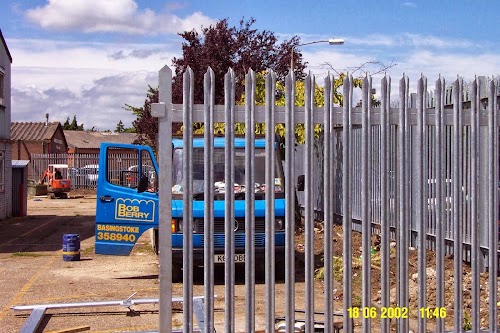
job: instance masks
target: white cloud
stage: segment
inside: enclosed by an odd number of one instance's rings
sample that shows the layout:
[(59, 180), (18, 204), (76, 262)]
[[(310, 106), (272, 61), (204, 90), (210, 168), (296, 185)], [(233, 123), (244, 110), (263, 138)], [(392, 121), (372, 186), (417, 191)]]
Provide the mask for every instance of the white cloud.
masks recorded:
[[(142, 106), (146, 95), (148, 84), (154, 86), (158, 84), (157, 72), (151, 72), (141, 71), (104, 76), (91, 82), (78, 82), (72, 89), (58, 88), (45, 88), (32, 85), (21, 87), (12, 87), (12, 121), (43, 121), (45, 113), (49, 113), (51, 121), (57, 121), (64, 122), (68, 116), (71, 119), (76, 114), (78, 122), (84, 124), (85, 130), (94, 127), (99, 130), (114, 129), (120, 119), (128, 128), (135, 118), (132, 113), (122, 109), (126, 103), (135, 106)], [(67, 73), (65, 79), (69, 79), (75, 74)], [(44, 70), (49, 72), (49, 68)]]
[[(156, 86), (158, 82), (158, 71), (165, 65), (171, 65), (171, 58), (180, 56), (180, 39), (161, 44), (72, 42), (65, 41), (9, 39), (10, 52), (15, 55), (12, 70), (12, 116), (14, 121), (43, 121), (45, 112), (49, 112), (52, 120), (64, 121), (76, 114), (79, 123), (84, 123), (85, 128), (96, 127), (100, 130), (114, 129), (120, 119), (126, 126), (130, 126), (134, 116), (122, 108), (126, 103), (136, 106), (143, 105), (148, 85)], [(469, 81), (476, 75), (496, 76), (500, 67), (500, 56), (494, 47), (466, 47), (474, 44), (466, 40), (447, 40), (439, 37), (410, 34), (400, 34), (395, 36), (373, 35), (362, 39), (346, 38), (346, 44), (341, 46), (313, 45), (301, 48), (305, 60), (309, 63), (308, 68), (317, 76), (320, 83), (329, 69), (320, 65), (329, 62), (339, 72), (374, 59), (388, 65), (392, 61), (399, 64), (387, 72), (392, 78), (393, 91), (397, 91), (398, 82), (404, 72), (409, 76), (411, 90), (422, 73), (427, 76), (429, 89), (433, 89), (434, 83), (440, 73), (449, 83), (459, 74)], [(374, 79), (374, 88), (379, 85), (381, 74)], [(307, 36), (309, 41), (328, 38)]]
[[(43, 121), (44, 114), (48, 112), (52, 120), (64, 122), (68, 115), (71, 119), (76, 113), (79, 124), (84, 123), (85, 128), (96, 127), (101, 130), (114, 129), (118, 121), (122, 120), (126, 126), (130, 126), (134, 116), (121, 108), (126, 104), (141, 106), (144, 101), (148, 85), (156, 86), (158, 82), (158, 71), (165, 65), (170, 65), (172, 56), (179, 56), (171, 51), (179, 48), (178, 45), (160, 44), (126, 44), (71, 42), (47, 40), (28, 40), (14, 39), (9, 41), (9, 47), (16, 56), (12, 68), (12, 121)], [(115, 56), (120, 53), (122, 57)]]
[[(440, 74), (449, 85), (459, 74), (466, 81), (471, 81), (476, 76), (484, 76), (491, 77), (500, 75), (500, 54), (492, 52), (483, 52), (479, 50), (475, 53), (469, 53), (470, 49), (465, 49), (460, 52), (455, 50), (448, 52), (437, 50), (410, 48), (398, 53), (393, 49), (385, 55), (378, 56), (370, 53), (360, 52), (338, 48), (333, 49), (328, 47), (318, 49), (303, 51), (304, 60), (309, 62), (308, 67), (317, 77), (317, 81), (321, 83), (329, 69), (334, 76), (338, 75), (324, 63), (330, 63), (337, 72), (344, 72), (374, 59), (388, 65), (393, 61), (398, 65), (387, 70), (387, 74), (392, 77), (393, 91), (397, 91), (397, 86), (404, 73), (410, 78), (410, 90), (416, 91), (415, 84), (422, 74), (427, 77), (429, 90), (434, 89), (434, 84)], [(374, 86), (378, 88), (381, 78), (386, 73), (380, 73), (374, 77)], [(379, 71), (380, 66), (373, 65), (363, 68), (369, 72)], [(363, 72), (359, 71), (353, 74), (355, 77), (363, 76)]]
[(459, 75), (463, 77), (467, 80), (471, 80), (476, 76), (493, 76), (499, 74), (500, 64), (500, 55), (491, 53), (472, 54), (454, 53), (439, 53), (427, 51), (418, 51), (410, 55), (405, 66), (412, 72), (416, 74), (422, 72), (418, 69), (425, 68), (428, 79), (436, 80), (439, 74), (450, 80), (454, 79)]
[[(170, 65), (172, 57), (177, 56), (180, 48), (180, 40), (171, 43), (157, 44), (119, 43), (74, 42), (47, 40), (12, 39), (9, 42), (9, 47), (15, 56), (13, 66), (20, 67), (84, 68), (130, 71), (137, 70), (158, 70), (166, 64)], [(143, 60), (147, 57), (148, 61)]]
[(346, 43), (363, 46), (371, 46), (394, 47), (400, 46), (413, 47), (429, 47), (446, 49), (447, 48), (457, 48), (476, 47), (478, 43), (463, 39), (447, 39), (431, 35), (423, 35), (407, 33), (401, 33), (392, 35), (374, 34), (362, 38), (350, 37), (346, 37)]
[(114, 32), (132, 34), (173, 34), (194, 28), (198, 29), (202, 26), (213, 24), (215, 20), (206, 16), (198, 11), (183, 19), (171, 13), (158, 14), (148, 8), (140, 9), (135, 0), (49, 0), (46, 5), (27, 10), (25, 14), (29, 21), (47, 30), (66, 31), (82, 31), (86, 33), (107, 32)]
[(413, 8), (417, 8), (417, 5), (413, 2), (405, 2), (401, 4), (401, 6), (406, 7)]
[[(327, 40), (330, 38), (341, 38), (345, 40), (344, 48), (351, 46), (382, 47), (430, 47), (443, 49), (450, 48), (482, 47), (492, 45), (479, 41), (473, 41), (465, 39), (449, 38), (445, 38), (433, 35), (424, 35), (412, 33), (398, 32), (391, 34), (372, 33), (361, 37), (355, 36), (337, 36), (323, 35), (301, 34), (294, 34), (300, 37), (301, 43), (308, 43), (320, 40)], [(276, 36), (282, 40), (289, 40), (295, 35), (287, 34), (276, 34)], [(307, 49), (318, 47), (324, 47), (325, 44), (316, 44), (312, 46), (307, 46)]]

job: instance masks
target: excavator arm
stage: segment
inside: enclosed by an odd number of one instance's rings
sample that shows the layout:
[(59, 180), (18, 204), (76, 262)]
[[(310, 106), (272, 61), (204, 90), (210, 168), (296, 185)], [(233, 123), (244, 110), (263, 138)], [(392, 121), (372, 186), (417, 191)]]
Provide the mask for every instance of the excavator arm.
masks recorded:
[(40, 179), (39, 184), (43, 184), (44, 183), (46, 178), (48, 178), (48, 182), (50, 183), (53, 177), (53, 173), (51, 172), (50, 168), (47, 168), (43, 173)]

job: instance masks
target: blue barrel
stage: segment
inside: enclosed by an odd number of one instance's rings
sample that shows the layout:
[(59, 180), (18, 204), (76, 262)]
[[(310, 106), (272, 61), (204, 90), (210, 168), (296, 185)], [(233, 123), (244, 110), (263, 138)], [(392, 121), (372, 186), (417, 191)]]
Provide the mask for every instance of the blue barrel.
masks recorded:
[(64, 234), (63, 237), (63, 260), (66, 261), (79, 261), (80, 259), (80, 235), (78, 234)]

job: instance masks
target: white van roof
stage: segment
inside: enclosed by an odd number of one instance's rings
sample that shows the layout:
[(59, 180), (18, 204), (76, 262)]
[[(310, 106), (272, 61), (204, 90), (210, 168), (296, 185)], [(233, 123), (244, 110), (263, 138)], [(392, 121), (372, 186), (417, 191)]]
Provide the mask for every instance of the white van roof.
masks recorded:
[(49, 164), (49, 167), (59, 168), (64, 169), (64, 168), (68, 168), (68, 165), (66, 164)]

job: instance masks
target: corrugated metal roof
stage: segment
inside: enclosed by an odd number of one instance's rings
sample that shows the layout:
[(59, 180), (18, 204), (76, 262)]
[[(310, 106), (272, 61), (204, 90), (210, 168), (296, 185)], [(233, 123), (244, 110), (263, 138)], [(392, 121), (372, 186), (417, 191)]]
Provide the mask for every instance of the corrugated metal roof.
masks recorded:
[(47, 126), (45, 122), (11, 122), (11, 139), (13, 140), (34, 141), (51, 140), (59, 125), (61, 124), (58, 122), (53, 122), (48, 124)]
[(64, 133), (69, 147), (78, 148), (99, 148), (101, 142), (129, 143), (127, 144), (133, 143), (133, 142), (138, 136), (134, 133), (125, 133), (103, 132), (95, 132), (75, 131), (65, 130)]
[(12, 160), (12, 168), (25, 168), (30, 162), (29, 160)]

